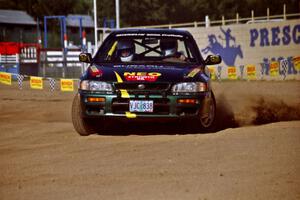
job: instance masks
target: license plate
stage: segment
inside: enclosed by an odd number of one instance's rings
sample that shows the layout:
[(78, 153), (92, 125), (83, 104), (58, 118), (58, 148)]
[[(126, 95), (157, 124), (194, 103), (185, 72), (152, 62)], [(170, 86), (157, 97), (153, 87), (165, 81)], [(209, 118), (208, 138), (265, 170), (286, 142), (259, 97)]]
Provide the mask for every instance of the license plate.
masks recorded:
[(139, 100), (130, 100), (129, 105), (129, 111), (132, 112), (153, 112), (153, 101), (151, 100), (146, 101), (142, 100), (143, 101)]

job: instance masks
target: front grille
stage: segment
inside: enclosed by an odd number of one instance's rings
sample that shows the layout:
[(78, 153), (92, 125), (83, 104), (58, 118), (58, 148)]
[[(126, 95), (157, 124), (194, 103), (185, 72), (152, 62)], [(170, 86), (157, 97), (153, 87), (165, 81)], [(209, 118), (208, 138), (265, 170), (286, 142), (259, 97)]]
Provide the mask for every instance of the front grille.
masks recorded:
[[(159, 99), (144, 99), (147, 100), (153, 100), (154, 102), (154, 104), (153, 113), (142, 113), (145, 114), (158, 114), (165, 115), (169, 114), (170, 110), (169, 100), (165, 98), (161, 98)], [(112, 113), (117, 114), (124, 114), (129, 111), (129, 99), (125, 98), (114, 98), (112, 101)], [(139, 99), (137, 100), (141, 100), (143, 99)], [(134, 100), (133, 98), (132, 100)]]

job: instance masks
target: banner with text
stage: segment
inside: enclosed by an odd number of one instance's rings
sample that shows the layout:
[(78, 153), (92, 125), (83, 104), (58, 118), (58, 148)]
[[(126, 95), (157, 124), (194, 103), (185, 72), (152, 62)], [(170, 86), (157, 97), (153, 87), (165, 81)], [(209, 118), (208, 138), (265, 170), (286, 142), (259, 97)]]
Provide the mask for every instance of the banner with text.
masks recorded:
[(41, 77), (30, 76), (30, 87), (33, 89), (43, 89), (43, 78)]
[(0, 82), (7, 85), (11, 85), (12, 83), (12, 77), (10, 73), (0, 72)]
[(60, 79), (61, 91), (74, 91), (74, 83), (73, 79)]

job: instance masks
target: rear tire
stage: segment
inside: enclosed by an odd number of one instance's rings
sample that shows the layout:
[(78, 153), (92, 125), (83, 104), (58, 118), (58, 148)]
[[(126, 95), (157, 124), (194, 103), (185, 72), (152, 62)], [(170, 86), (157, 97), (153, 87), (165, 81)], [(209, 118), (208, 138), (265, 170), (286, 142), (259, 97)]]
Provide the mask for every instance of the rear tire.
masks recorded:
[(88, 135), (96, 133), (95, 129), (95, 125), (93, 124), (93, 120), (88, 121), (90, 120), (88, 118), (84, 118), (83, 115), (83, 109), (80, 100), (80, 95), (78, 94), (77, 93), (73, 100), (72, 109), (72, 120), (74, 128), (77, 131), (79, 135), (84, 136), (88, 136)]

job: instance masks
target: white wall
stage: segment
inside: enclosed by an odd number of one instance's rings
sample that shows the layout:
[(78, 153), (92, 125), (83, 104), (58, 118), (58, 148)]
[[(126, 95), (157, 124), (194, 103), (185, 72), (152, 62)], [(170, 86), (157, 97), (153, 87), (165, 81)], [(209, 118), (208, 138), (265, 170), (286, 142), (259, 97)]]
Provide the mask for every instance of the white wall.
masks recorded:
[[(283, 77), (289, 79), (299, 78), (300, 74), (300, 69), (293, 64), (293, 57), (300, 56), (300, 19), (295, 20), (289, 20), (280, 22), (276, 22), (244, 24), (240, 24), (218, 27), (209, 27), (187, 28), (187, 30), (192, 33), (197, 43), (204, 58), (210, 54), (220, 54), (223, 58), (224, 61), (219, 65), (214, 67), (222, 66), (222, 78), (227, 78), (227, 66), (235, 66), (238, 74), (240, 74), (241, 67), (250, 64), (255, 65), (257, 69), (257, 76), (261, 75), (262, 66), (264, 66), (264, 71), (262, 75), (267, 79), (269, 79), (269, 64), (274, 61), (279, 61), (283, 59), (287, 59), (287, 77)], [(230, 57), (235, 55), (239, 48), (243, 55), (241, 57), (238, 54), (234, 62)], [(283, 76), (284, 71), (283, 71), (282, 66), (279, 70), (279, 76)], [(227, 41), (225, 36), (226, 34), (222, 32), (222, 28), (227, 34)], [(202, 51), (206, 48), (207, 51)]]

